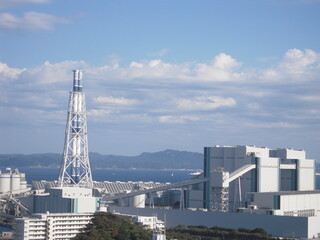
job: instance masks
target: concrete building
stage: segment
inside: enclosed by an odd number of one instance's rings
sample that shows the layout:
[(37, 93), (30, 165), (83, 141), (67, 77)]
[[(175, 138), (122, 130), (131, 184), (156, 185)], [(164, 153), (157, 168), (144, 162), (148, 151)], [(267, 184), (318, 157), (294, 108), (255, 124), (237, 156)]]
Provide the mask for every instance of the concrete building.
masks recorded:
[(108, 211), (114, 211), (126, 214), (137, 214), (145, 216), (156, 216), (163, 221), (166, 217), (166, 227), (172, 227), (178, 225), (204, 225), (210, 227), (214, 226), (230, 228), (262, 228), (272, 235), (282, 237), (307, 238), (320, 238), (320, 206), (319, 191), (315, 191), (315, 160), (307, 159), (305, 151), (289, 149), (271, 149), (252, 146), (216, 146), (205, 148), (203, 174), (192, 180), (181, 183), (174, 184), (174, 187), (192, 185), (191, 189), (185, 188), (185, 203), (188, 210), (181, 210), (150, 208), (129, 208), (110, 206)]
[(130, 218), (133, 222), (133, 223), (137, 225), (142, 226), (147, 229), (151, 230), (153, 232), (152, 236), (152, 240), (166, 240), (165, 229), (165, 222), (161, 220), (159, 220), (157, 216), (146, 216), (136, 215), (126, 214), (122, 214), (118, 212), (112, 212), (115, 214), (122, 216), (126, 218)]
[(31, 240), (35, 239), (40, 240), (64, 240), (71, 239), (77, 235), (91, 220), (93, 215), (91, 214), (83, 214), (74, 213), (70, 214), (64, 213), (48, 213), (44, 214), (35, 215), (29, 218), (27, 217), (21, 218), (16, 220), (16, 240)]
[(98, 204), (99, 198), (94, 196), (93, 195), (93, 189), (74, 187), (59, 187), (48, 189), (46, 193), (37, 194), (33, 196), (33, 200), (32, 213), (44, 213), (48, 212), (53, 213), (94, 213), (98, 208)]
[(263, 192), (249, 193), (247, 196), (247, 208), (239, 208), (238, 211), (239, 212), (254, 214), (262, 214), (275, 215), (288, 216), (305, 217), (316, 216), (320, 215), (320, 191), (319, 190), (315, 191), (294, 191), (272, 192)]
[(247, 146), (217, 146), (213, 147), (204, 147), (204, 178), (209, 178), (211, 179), (203, 184), (203, 190), (200, 188), (194, 188), (188, 192), (187, 207), (194, 208), (204, 208), (215, 211), (235, 211), (240, 207), (244, 207), (246, 194), (250, 192), (257, 192), (300, 191), (315, 190), (315, 160), (306, 159), (306, 154), (304, 150), (282, 149), (269, 149), (265, 147)]
[(161, 220), (160, 221), (156, 215), (152, 216), (148, 216), (129, 214), (124, 214), (117, 212), (113, 211), (112, 213), (118, 215), (132, 220), (134, 224), (141, 226), (142, 226), (147, 229), (154, 231), (160, 231), (164, 232), (165, 230), (165, 222)]
[[(268, 215), (254, 214), (217, 212), (203, 211), (180, 210), (153, 208), (142, 208), (138, 210), (138, 215), (149, 216), (157, 215), (158, 219), (165, 221), (167, 227), (174, 227), (180, 224), (185, 226), (192, 225), (203, 225), (209, 227), (217, 226), (221, 227), (238, 229), (239, 228), (245, 228), (249, 229), (262, 228), (274, 236), (281, 237), (311, 239), (320, 237), (320, 228), (319, 224), (320, 220), (320, 216), (301, 217), (283, 216)], [(119, 212), (123, 214), (137, 214), (137, 208), (122, 207), (116, 206), (110, 206), (109, 211)]]

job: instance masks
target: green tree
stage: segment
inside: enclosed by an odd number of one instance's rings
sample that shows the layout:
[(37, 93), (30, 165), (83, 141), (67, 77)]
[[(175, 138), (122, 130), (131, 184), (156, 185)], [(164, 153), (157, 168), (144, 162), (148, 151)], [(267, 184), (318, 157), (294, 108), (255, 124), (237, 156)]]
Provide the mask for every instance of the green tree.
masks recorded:
[(129, 240), (127, 239), (134, 240), (151, 240), (151, 232), (147, 230), (140, 226), (135, 225), (129, 220), (111, 213), (104, 213), (98, 212), (100, 213), (95, 213), (92, 219), (91, 223), (89, 223), (83, 231), (74, 238), (76, 240)]

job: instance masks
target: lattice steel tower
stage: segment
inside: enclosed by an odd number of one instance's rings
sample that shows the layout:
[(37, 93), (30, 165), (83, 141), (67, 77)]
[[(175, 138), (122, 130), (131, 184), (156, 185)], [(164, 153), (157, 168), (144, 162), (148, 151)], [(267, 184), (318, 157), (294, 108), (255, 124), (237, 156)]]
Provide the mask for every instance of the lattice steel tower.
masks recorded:
[(82, 70), (73, 70), (73, 91), (70, 91), (69, 104), (66, 128), (65, 137), (65, 141), (63, 159), (61, 166), (58, 184), (61, 187), (71, 186), (76, 187), (92, 188), (93, 185), (88, 153), (88, 148), (87, 125), (86, 116), (85, 95), (82, 91)]

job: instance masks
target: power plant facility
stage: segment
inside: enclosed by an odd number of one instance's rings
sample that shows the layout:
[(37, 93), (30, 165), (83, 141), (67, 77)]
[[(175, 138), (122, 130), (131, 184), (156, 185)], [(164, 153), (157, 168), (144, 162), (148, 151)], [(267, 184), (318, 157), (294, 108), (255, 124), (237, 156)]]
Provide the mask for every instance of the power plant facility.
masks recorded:
[(305, 239), (320, 238), (320, 191), (316, 189), (316, 160), (306, 158), (306, 151), (290, 149), (270, 149), (266, 147), (248, 146), (216, 146), (204, 148), (203, 170), (198, 175), (190, 176), (190, 180), (174, 183), (144, 182), (112, 182), (108, 181), (98, 182), (93, 180), (88, 152), (88, 136), (85, 94), (82, 87), (83, 75), (82, 70), (73, 70), (73, 84), (69, 99), (63, 156), (59, 175), (56, 181), (37, 181), (27, 184), (25, 174), (9, 168), (0, 173), (0, 210), (2, 219), (9, 219), (15, 230), (15, 239), (22, 240), (41, 239), (45, 240), (70, 239), (74, 237), (89, 223), (95, 212), (106, 211), (132, 218), (138, 224), (143, 225), (154, 231), (153, 239), (165, 240), (164, 227), (174, 227), (178, 225), (202, 225), (210, 227), (241, 228), (253, 229), (262, 228), (274, 236)]
[(0, 194), (3, 193), (10, 192), (14, 192), (18, 191), (22, 189), (26, 189), (27, 188), (27, 184), (24, 173), (19, 173), (18, 169), (14, 169), (12, 172), (11, 168), (6, 168), (6, 171), (8, 172), (1, 172), (0, 170)]

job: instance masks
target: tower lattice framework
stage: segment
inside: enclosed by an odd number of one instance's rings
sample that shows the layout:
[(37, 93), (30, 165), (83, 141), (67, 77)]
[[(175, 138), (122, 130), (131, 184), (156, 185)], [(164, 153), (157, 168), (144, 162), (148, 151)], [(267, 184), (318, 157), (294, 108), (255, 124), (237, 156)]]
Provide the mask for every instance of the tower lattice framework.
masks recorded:
[(87, 124), (86, 115), (85, 94), (82, 90), (82, 82), (81, 82), (83, 73), (82, 70), (73, 70), (73, 91), (70, 91), (69, 104), (66, 128), (64, 150), (58, 183), (59, 187), (65, 187), (69, 186), (77, 187), (92, 188), (93, 184), (88, 153), (88, 145)]

